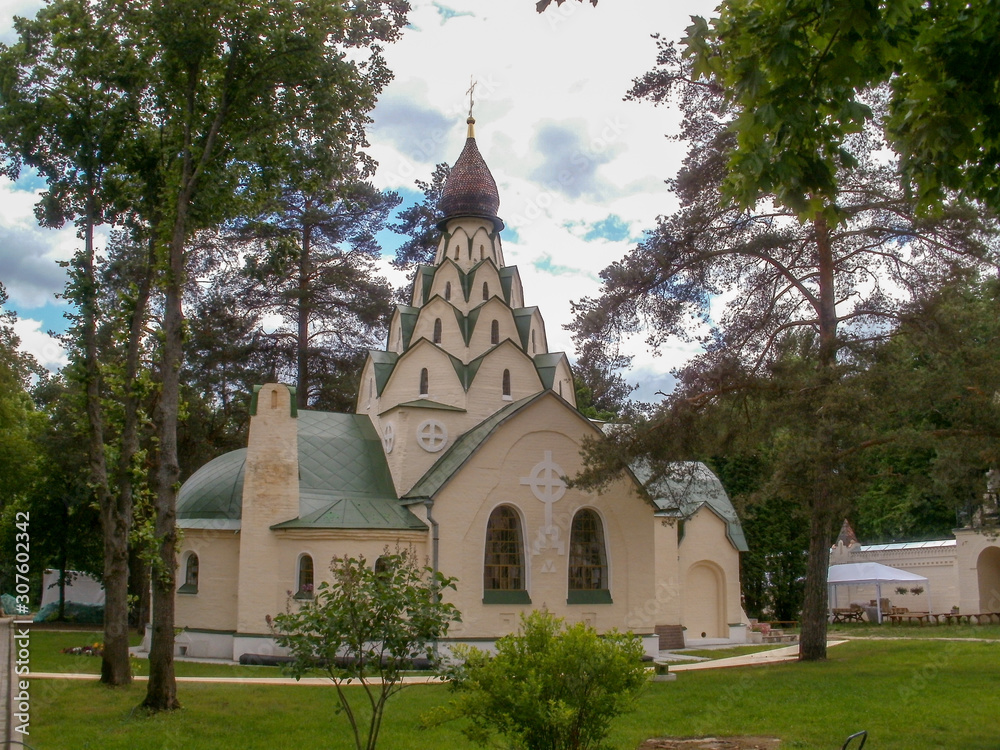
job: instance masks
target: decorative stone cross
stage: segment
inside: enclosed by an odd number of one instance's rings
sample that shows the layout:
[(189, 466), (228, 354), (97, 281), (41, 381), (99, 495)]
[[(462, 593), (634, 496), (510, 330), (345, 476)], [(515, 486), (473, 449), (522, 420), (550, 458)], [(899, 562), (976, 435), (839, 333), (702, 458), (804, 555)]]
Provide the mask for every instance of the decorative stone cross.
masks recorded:
[(474, 93), (474, 89), (478, 82), (473, 79), (473, 76), (470, 75), (470, 86), (466, 93), (468, 93), (470, 98), (469, 116), (471, 119), (474, 103), (473, 95)]
[(563, 554), (565, 545), (561, 539), (558, 527), (553, 524), (553, 514), (552, 505), (563, 497), (566, 491), (566, 485), (562, 479), (563, 471), (560, 466), (553, 461), (551, 451), (545, 451), (543, 461), (534, 466), (529, 477), (520, 478), (520, 484), (529, 486), (534, 496), (545, 505), (545, 523), (539, 530), (533, 546), (533, 553), (538, 555), (542, 549), (555, 548), (559, 554)]

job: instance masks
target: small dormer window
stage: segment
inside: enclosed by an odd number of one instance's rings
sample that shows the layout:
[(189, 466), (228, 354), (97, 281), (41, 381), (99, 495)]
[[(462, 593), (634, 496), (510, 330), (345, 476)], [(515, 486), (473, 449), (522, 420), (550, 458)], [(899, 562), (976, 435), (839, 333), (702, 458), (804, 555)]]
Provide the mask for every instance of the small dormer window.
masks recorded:
[(445, 283), (445, 297), (446, 301), (450, 301), (451, 297), (451, 281)]
[(440, 344), (442, 339), (442, 323), (440, 318), (436, 318), (434, 322), (433, 333), (433, 343)]
[(459, 258), (460, 249), (458, 245), (456, 245), (454, 251), (454, 258), (456, 261), (460, 259)]
[(531, 340), (532, 354), (536, 354), (536, 346), (535, 331), (533, 328), (531, 331)]
[(497, 345), (499, 342), (499, 325), (498, 320), (494, 319), (491, 324), (491, 345)]
[(483, 282), (482, 291), (482, 296), (484, 301), (489, 300), (489, 288), (487, 282)]
[(427, 368), (422, 368), (420, 374), (419, 393), (420, 397), (427, 397), (429, 392), (429, 374)]
[(276, 389), (272, 389), (271, 394), (271, 404), (270, 409), (278, 409), (278, 394)]
[(511, 384), (510, 371), (505, 369), (502, 378), (502, 395), (505, 400), (512, 400), (511, 391)]

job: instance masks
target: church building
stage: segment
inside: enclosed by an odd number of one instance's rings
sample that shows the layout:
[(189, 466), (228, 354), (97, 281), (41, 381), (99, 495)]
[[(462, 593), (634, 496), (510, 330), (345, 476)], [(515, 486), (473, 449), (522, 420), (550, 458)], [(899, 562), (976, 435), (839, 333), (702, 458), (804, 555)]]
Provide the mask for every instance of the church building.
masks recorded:
[(292, 387), (267, 383), (253, 392), (248, 447), (216, 458), (192, 475), (179, 491), (178, 524), (182, 529), (176, 599), (177, 653), (227, 658), (277, 651), (265, 619), (307, 598), (328, 575), (333, 556), (364, 556), (373, 563), (387, 549), (412, 548), (428, 564), (459, 581), (447, 595), (463, 616), (448, 634), (453, 641), (488, 641), (518, 629), (520, 614), (542, 607), (572, 622), (586, 621), (601, 632), (616, 628), (641, 634), (649, 654), (659, 650), (658, 632), (682, 625), (687, 642), (745, 641), (747, 620), (740, 602), (739, 551), (747, 549), (740, 522), (720, 483), (702, 464), (691, 464), (690, 481), (649, 484), (640, 466), (617, 479), (600, 494), (567, 487), (564, 479), (582, 470), (582, 440), (602, 437), (601, 427), (577, 411), (571, 366), (565, 353), (549, 351), (542, 311), (527, 301), (516, 266), (505, 265), (497, 186), (478, 148), (471, 116), (466, 143), (443, 189), (436, 258), (416, 271), (408, 304), (395, 307), (384, 350), (370, 352), (361, 377), (354, 415), (296, 409)]

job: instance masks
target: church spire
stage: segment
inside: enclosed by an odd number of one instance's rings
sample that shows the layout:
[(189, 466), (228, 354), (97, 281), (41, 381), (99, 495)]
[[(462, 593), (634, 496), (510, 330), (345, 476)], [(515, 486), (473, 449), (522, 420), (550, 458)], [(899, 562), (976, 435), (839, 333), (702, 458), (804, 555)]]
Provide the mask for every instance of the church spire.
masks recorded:
[(477, 146), (474, 127), (476, 122), (471, 113), (473, 103), (472, 94), (474, 83), (470, 87), (470, 114), (467, 119), (468, 129), (465, 147), (453, 167), (443, 189), (439, 209), (443, 217), (437, 225), (443, 230), (448, 220), (460, 217), (479, 217), (491, 219), (498, 229), (503, 229), (503, 221), (497, 216), (500, 200), (495, 181)]

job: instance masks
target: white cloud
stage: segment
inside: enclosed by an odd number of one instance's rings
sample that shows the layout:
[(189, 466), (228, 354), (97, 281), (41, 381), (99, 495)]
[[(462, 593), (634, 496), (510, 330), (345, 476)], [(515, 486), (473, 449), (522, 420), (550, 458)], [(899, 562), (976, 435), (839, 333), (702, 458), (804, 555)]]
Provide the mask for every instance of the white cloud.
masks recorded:
[[(533, 0), (484, 3), (480, 0), (413, 0), (409, 26), (398, 43), (386, 46), (385, 57), (395, 76), (373, 114), (369, 153), (381, 163), (374, 182), (381, 188), (412, 188), (415, 179), (429, 179), (435, 162), (455, 162), (465, 140), (470, 75), (478, 82), (474, 93), (478, 143), (497, 181), (501, 197), (500, 213), (519, 240), (505, 244), (509, 262), (519, 264), (528, 303), (538, 304), (549, 328), (550, 345), (573, 355), (570, 337), (561, 327), (570, 320), (570, 300), (598, 293), (598, 272), (629, 250), (629, 244), (598, 238), (585, 242), (581, 229), (616, 215), (627, 224), (632, 238), (654, 225), (656, 216), (674, 207), (662, 181), (676, 172), (682, 149), (663, 135), (676, 130), (677, 116), (670, 108), (622, 100), (634, 79), (652, 68), (657, 51), (651, 33), (679, 39), (692, 14), (710, 15), (716, 0), (671, 3), (660, 0), (617, 0), (596, 6), (571, 0), (538, 15)], [(63, 277), (54, 262), (69, 257), (74, 243), (72, 230), (50, 234), (36, 228), (31, 211), (35, 196), (0, 184), (0, 276), (21, 308), (37, 304), (61, 290)], [(33, 14), (42, 4), (37, 0), (0, 0), (0, 19)], [(649, 358), (649, 373), (662, 374), (677, 364), (673, 357), (652, 358), (638, 345), (637, 355)], [(12, 41), (11, 30), (0, 28), (0, 40)]]
[(17, 320), (13, 327), (15, 332), (21, 341), (20, 349), (32, 355), (38, 363), (53, 372), (68, 364), (68, 358), (59, 341), (43, 331), (41, 321), (26, 318)]

